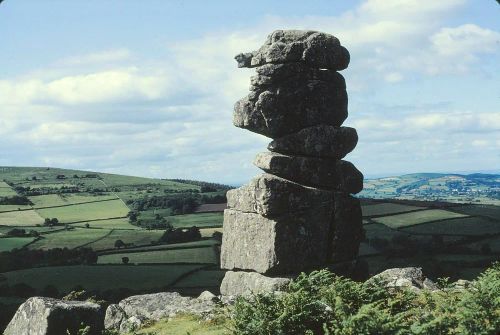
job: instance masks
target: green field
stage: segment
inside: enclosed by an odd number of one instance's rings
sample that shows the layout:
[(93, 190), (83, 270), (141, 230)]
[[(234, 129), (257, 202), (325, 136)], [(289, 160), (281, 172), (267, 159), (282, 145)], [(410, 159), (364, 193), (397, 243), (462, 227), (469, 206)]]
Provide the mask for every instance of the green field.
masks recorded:
[(462, 205), (464, 206), (454, 207), (450, 208), (452, 211), (468, 215), (474, 216), (476, 215), (481, 216), (485, 216), (495, 220), (500, 220), (500, 206), (486, 205)]
[(497, 222), (475, 217), (465, 217), (451, 220), (447, 220), (439, 222), (433, 222), (420, 224), (402, 229), (402, 231), (414, 234), (439, 235), (460, 235), (479, 236), (495, 234), (499, 234), (500, 230), (500, 222)]
[(69, 223), (102, 219), (125, 217), (129, 211), (129, 209), (120, 199), (116, 200), (84, 204), (62, 207), (49, 208), (43, 209), (38, 209), (37, 211), (43, 218), (57, 218), (62, 223)]
[(0, 213), (0, 225), (9, 226), (28, 226), (43, 225), (45, 219), (39, 215), (36, 211), (32, 210), (25, 210), (27, 211), (22, 211), (6, 212)]
[(32, 207), (28, 205), (0, 205), (0, 213), (3, 212), (7, 212), (21, 210), (27, 210), (32, 209)]
[(0, 238), (0, 252), (7, 251), (9, 251), (16, 248), (21, 248), (27, 244), (33, 241), (35, 239), (32, 237), (10, 237), (8, 238)]
[[(148, 245), (130, 248), (125, 250), (133, 252), (144, 251), (164, 250), (181, 249), (186, 249), (208, 247), (212, 247), (221, 243), (213, 239), (201, 239), (203, 240), (182, 243), (164, 244)], [(106, 254), (123, 253), (118, 249), (114, 249), (112, 250), (107, 250), (102, 252), (102, 254)]]
[(140, 230), (142, 228), (130, 224), (128, 218), (121, 218), (117, 219), (109, 219), (94, 221), (83, 222), (72, 224), (72, 226), (77, 227), (86, 227), (87, 223), (91, 228), (114, 229), (136, 230)]
[(172, 265), (122, 265), (68, 266), (35, 268), (8, 272), (1, 274), (6, 278), (9, 285), (14, 285), (20, 283), (24, 283), (39, 290), (49, 285), (57, 287), (60, 292), (68, 292), (78, 285), (82, 286), (88, 290), (102, 290), (125, 288), (137, 290), (149, 290), (155, 288), (160, 289), (169, 286), (173, 283), (181, 276), (185, 274), (201, 268), (205, 266), (192, 264), (182, 265), (178, 264)]
[(98, 196), (92, 195), (70, 194), (50, 194), (46, 195), (32, 196), (28, 198), (34, 205), (33, 207), (38, 208), (42, 207), (63, 206), (67, 205), (99, 201), (113, 199), (117, 199), (117, 197), (113, 195), (108, 195)]
[(110, 233), (110, 230), (102, 229), (75, 228), (67, 231), (65, 230), (49, 234), (44, 234), (42, 238), (29, 246), (30, 249), (40, 249), (63, 248), (68, 248), (70, 249), (78, 247), (99, 239)]
[(176, 288), (182, 288), (205, 287), (220, 287), (223, 278), (226, 271), (220, 270), (201, 270), (191, 275), (187, 276), (176, 283), (173, 287)]
[(95, 250), (114, 249), (114, 244), (116, 240), (122, 240), (125, 244), (138, 246), (141, 245), (151, 245), (152, 242), (157, 242), (164, 233), (164, 231), (160, 230), (113, 230), (110, 235), (106, 236), (106, 237), (88, 245), (88, 247), (92, 248)]
[(222, 234), (222, 227), (218, 228), (204, 228), (200, 229), (200, 234), (201, 232), (202, 237), (212, 237), (213, 233), (216, 232), (221, 232)]
[(185, 228), (195, 226), (200, 228), (207, 227), (221, 227), (223, 220), (223, 213), (199, 213), (197, 214), (189, 214), (172, 216), (168, 217), (168, 221), (176, 228)]
[(382, 215), (386, 215), (406, 212), (413, 211), (426, 208), (424, 207), (420, 207), (401, 204), (393, 203), (378, 203), (380, 204), (363, 205), (362, 208), (363, 217), (377, 216)]
[(104, 255), (99, 257), (98, 264), (122, 264), (122, 257), (128, 257), (131, 264), (164, 263), (162, 264), (171, 263), (204, 263), (213, 264), (217, 263), (216, 257), (212, 247), (205, 248), (200, 248), (171, 250), (132, 252)]
[(438, 209), (433, 209), (429, 210), (394, 215), (378, 218), (374, 218), (373, 221), (383, 224), (396, 229), (426, 223), (431, 221), (435, 221), (455, 218), (466, 217), (466, 215)]
[(9, 186), (7, 187), (0, 187), (0, 197), (9, 197), (17, 195), (17, 193)]

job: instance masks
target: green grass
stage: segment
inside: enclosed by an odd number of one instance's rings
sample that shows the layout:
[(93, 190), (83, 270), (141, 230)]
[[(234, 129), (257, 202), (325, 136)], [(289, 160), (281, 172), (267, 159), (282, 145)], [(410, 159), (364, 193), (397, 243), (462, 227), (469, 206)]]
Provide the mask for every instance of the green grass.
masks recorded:
[(21, 210), (27, 210), (32, 209), (32, 207), (28, 205), (0, 205), (0, 213), (3, 212), (16, 211), (20, 209)]
[(62, 223), (70, 223), (74, 222), (113, 218), (121, 217), (125, 217), (129, 211), (129, 209), (121, 200), (117, 199), (117, 200), (93, 203), (75, 205), (71, 206), (42, 209), (38, 209), (37, 211), (43, 218), (57, 218)]
[(68, 231), (64, 230), (50, 234), (44, 234), (42, 239), (39, 240), (29, 246), (30, 249), (40, 249), (63, 248), (75, 248), (94, 241), (103, 237), (110, 232), (110, 230), (102, 229), (97, 229), (75, 228)]
[(131, 264), (164, 263), (211, 263), (215, 264), (217, 262), (213, 248), (209, 247), (205, 248), (182, 249), (176, 250), (165, 250), (121, 253), (99, 256), (98, 263), (101, 264), (122, 264), (122, 257), (128, 257)]
[(7, 251), (9, 251), (15, 248), (21, 248), (27, 244), (33, 241), (35, 239), (32, 237), (10, 237), (8, 238), (0, 238), (0, 252)]
[(467, 217), (463, 218), (460, 218), (438, 222), (433, 222), (421, 224), (405, 228), (400, 231), (411, 233), (426, 234), (430, 235), (434, 234), (441, 235), (462, 235), (479, 236), (491, 234), (498, 234), (500, 231), (500, 222), (496, 222), (476, 217)]
[(220, 287), (223, 278), (226, 271), (220, 270), (201, 270), (190, 275), (182, 279), (176, 283), (173, 287), (176, 288), (191, 288), (203, 286), (204, 287)]
[(127, 218), (122, 218), (118, 219), (111, 219), (95, 221), (76, 223), (71, 226), (78, 227), (84, 227), (87, 223), (92, 228), (115, 229), (139, 230), (142, 228), (130, 224)]
[(422, 209), (426, 207), (420, 207), (401, 204), (391, 203), (382, 203), (378, 204), (375, 204), (362, 206), (363, 217), (364, 217), (393, 214), (412, 211)]
[(82, 286), (88, 290), (103, 290), (125, 288), (137, 290), (143, 290), (160, 289), (168, 286), (181, 276), (191, 271), (202, 268), (205, 265), (182, 265), (176, 264), (174, 265), (117, 265), (75, 266), (45, 267), (29, 269), (8, 272), (1, 274), (6, 278), (9, 285), (14, 285), (20, 283), (24, 283), (39, 290), (43, 289), (45, 286), (50, 285), (57, 287), (60, 292), (68, 292), (78, 285)]
[(201, 232), (202, 237), (212, 237), (213, 233), (216, 232), (222, 232), (222, 227), (218, 228), (204, 228), (200, 229), (200, 234)]
[(34, 226), (38, 224), (44, 224), (44, 218), (39, 215), (36, 211), (32, 210), (28, 210), (26, 211), (20, 211), (8, 212), (0, 213), (0, 225), (9, 226)]
[[(187, 248), (191, 248), (212, 247), (221, 243), (217, 241), (212, 239), (205, 239), (207, 240), (202, 240), (191, 242), (180, 243), (166, 244), (148, 245), (140, 247), (134, 248), (126, 249), (124, 250), (137, 251), (148, 251), (159, 250), (172, 249)], [(121, 253), (118, 249), (111, 251), (106, 251), (106, 254), (113, 253)], [(112, 237), (116, 232), (114, 230)]]
[(223, 213), (200, 213), (196, 214), (192, 214), (180, 215), (172, 216), (168, 217), (169, 222), (176, 228), (180, 228), (196, 226), (200, 228), (218, 226), (222, 226), (223, 218)]
[(0, 187), (0, 197), (9, 197), (17, 195), (17, 193), (9, 186), (7, 187)]
[(151, 245), (151, 242), (156, 242), (163, 235), (164, 231), (160, 230), (114, 230), (110, 235), (100, 240), (87, 245), (95, 250), (112, 249), (114, 248), (114, 244), (116, 240), (122, 240), (125, 244), (144, 245)]
[(132, 333), (127, 333), (130, 335), (152, 335), (150, 334), (159, 335), (187, 335), (185, 334), (194, 335), (223, 335), (232, 333), (227, 328), (228, 326), (224, 324), (216, 324), (201, 320), (195, 317), (187, 315), (182, 315), (168, 320), (164, 320), (157, 322), (152, 325), (143, 328)]
[(496, 220), (500, 220), (500, 206), (488, 205), (463, 205), (465, 206), (453, 207), (452, 206), (451, 210), (468, 215), (475, 216), (473, 215), (486, 216)]
[(116, 199), (116, 196), (112, 195), (96, 196), (91, 195), (71, 194), (51, 194), (47, 195), (34, 196), (28, 198), (33, 203), (35, 208), (43, 207), (60, 206), (74, 204), (96, 201), (106, 200), (111, 199)]
[(467, 216), (466, 215), (443, 210), (437, 209), (432, 209), (430, 210), (421, 211), (410, 213), (393, 215), (385, 217), (375, 218), (374, 217), (373, 221), (384, 224), (392, 228), (398, 228), (407, 227), (433, 221), (463, 217)]

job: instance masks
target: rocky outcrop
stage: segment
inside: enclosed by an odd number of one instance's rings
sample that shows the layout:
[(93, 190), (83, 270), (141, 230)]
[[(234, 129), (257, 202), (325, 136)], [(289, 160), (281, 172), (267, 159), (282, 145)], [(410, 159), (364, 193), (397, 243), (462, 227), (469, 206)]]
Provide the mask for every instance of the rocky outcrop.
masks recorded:
[(228, 208), (224, 214), (224, 231), (221, 249), (221, 267), (228, 270), (221, 290), (230, 295), (245, 292), (272, 290), (276, 288), (275, 283), (296, 273), (342, 262), (350, 263), (357, 255), (362, 233), (361, 207), (358, 200), (350, 195), (361, 192), (364, 176), (353, 164), (342, 159), (355, 147), (358, 140), (357, 132), (352, 128), (341, 126), (348, 115), (348, 102), (345, 80), (337, 71), (346, 68), (349, 62), (349, 53), (334, 36), (316, 31), (279, 30), (272, 33), (259, 50), (235, 56), (239, 67), (255, 67), (256, 75), (252, 77), (249, 94), (234, 105), (233, 125), (273, 138), (268, 151), (257, 155), (254, 164), (265, 172), (240, 188), (227, 192)]
[(240, 271), (238, 272), (228, 271), (222, 281), (220, 291), (222, 295), (231, 296), (236, 296), (241, 295), (246, 296), (254, 294), (277, 291), (286, 287), (292, 279), (284, 277), (276, 277), (274, 278), (262, 275), (255, 272), (248, 272)]
[(104, 312), (100, 305), (88, 302), (72, 301), (65, 301), (42, 297), (32, 297), (20, 306), (4, 332), (5, 335), (59, 335), (76, 334), (82, 325), (89, 327), (89, 335), (99, 335), (103, 329)]
[(405, 268), (394, 268), (386, 270), (374, 276), (368, 280), (368, 283), (378, 283), (388, 288), (408, 288), (417, 291), (424, 289), (431, 290), (437, 290), (438, 286), (428, 278), (424, 276), (421, 268), (413, 267), (409, 267)]
[(314, 31), (290, 30), (277, 30), (270, 34), (264, 44), (259, 50), (249, 53), (244, 53), (240, 54), (235, 57), (238, 63), (238, 67), (254, 67), (270, 63), (277, 64), (295, 62), (301, 62), (313, 68), (340, 70), (347, 68), (350, 59), (349, 52), (340, 44), (339, 40), (332, 35)]
[(104, 323), (106, 329), (111, 330), (116, 330), (122, 333), (132, 331), (141, 327), (147, 321), (156, 321), (162, 319), (171, 318), (180, 313), (186, 313), (203, 316), (209, 315), (217, 305), (218, 298), (209, 292), (204, 292), (197, 298), (185, 297), (176, 292), (165, 292), (161, 293), (131, 296), (121, 301), (117, 304), (112, 304), (107, 308)]

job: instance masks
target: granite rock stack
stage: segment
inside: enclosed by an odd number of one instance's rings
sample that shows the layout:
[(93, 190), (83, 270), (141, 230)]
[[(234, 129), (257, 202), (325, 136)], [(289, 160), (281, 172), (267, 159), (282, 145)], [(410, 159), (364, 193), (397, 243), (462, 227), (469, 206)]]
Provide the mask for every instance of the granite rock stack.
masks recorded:
[(341, 126), (347, 117), (348, 101), (344, 77), (337, 72), (346, 68), (349, 62), (349, 53), (334, 36), (316, 31), (278, 30), (269, 35), (264, 45), (256, 51), (235, 56), (239, 67), (251, 67), (256, 69), (257, 74), (251, 78), (250, 94), (235, 104), (233, 125), (273, 138), (266, 151), (257, 155), (254, 164), (265, 172), (240, 188), (228, 192), (228, 208), (224, 214), (224, 231), (221, 252), (221, 267), (228, 270), (221, 286), (221, 293), (225, 295), (241, 294), (246, 291), (273, 290), (286, 283), (286, 278), (297, 273), (355, 259), (362, 235), (362, 221), (359, 201), (351, 195), (362, 191), (363, 175), (353, 164), (342, 159), (356, 147), (358, 137), (355, 129)]

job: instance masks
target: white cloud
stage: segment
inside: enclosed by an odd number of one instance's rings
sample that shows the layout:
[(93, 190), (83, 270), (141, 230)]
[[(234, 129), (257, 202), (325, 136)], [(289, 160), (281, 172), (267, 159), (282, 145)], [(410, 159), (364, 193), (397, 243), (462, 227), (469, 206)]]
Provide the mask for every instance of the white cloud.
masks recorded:
[(473, 54), (494, 52), (500, 48), (500, 33), (487, 29), (482, 28), (474, 24), (465, 24), (454, 28), (443, 27), (436, 33), (430, 37), (432, 46), (438, 54), (446, 56), (458, 56), (470, 58), (475, 56)]
[(132, 53), (127, 49), (123, 48), (121, 49), (107, 50), (66, 58), (59, 61), (56, 63), (59, 64), (69, 66), (94, 64), (101, 63), (113, 63), (122, 61), (130, 59)]

